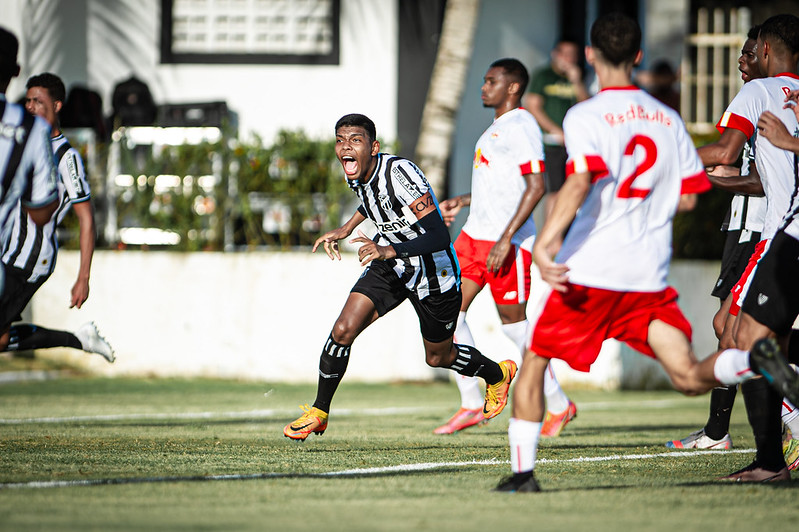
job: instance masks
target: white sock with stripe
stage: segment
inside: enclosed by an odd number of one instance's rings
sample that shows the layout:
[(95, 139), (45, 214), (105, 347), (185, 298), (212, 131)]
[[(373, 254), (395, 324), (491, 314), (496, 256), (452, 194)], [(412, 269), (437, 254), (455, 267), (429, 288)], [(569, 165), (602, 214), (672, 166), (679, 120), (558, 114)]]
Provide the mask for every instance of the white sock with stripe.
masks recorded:
[[(478, 409), (482, 409), (484, 402), (484, 398), (478, 377), (467, 376), (456, 374), (455, 381), (458, 387), (461, 398), (461, 407), (472, 410)], [(459, 344), (474, 346), (474, 340), (466, 319), (466, 312), (460, 312), (458, 316), (455, 334), (455, 342)]]
[(542, 423), (528, 421), (516, 418), (511, 418), (509, 422), (508, 434), (511, 454), (511, 468), (513, 473), (520, 473), (532, 471), (535, 465), (538, 441)]
[(738, 349), (726, 349), (720, 353), (716, 360), (713, 368), (715, 377), (719, 382), (725, 385), (731, 385), (740, 383), (756, 375), (751, 369), (749, 359), (749, 352)]

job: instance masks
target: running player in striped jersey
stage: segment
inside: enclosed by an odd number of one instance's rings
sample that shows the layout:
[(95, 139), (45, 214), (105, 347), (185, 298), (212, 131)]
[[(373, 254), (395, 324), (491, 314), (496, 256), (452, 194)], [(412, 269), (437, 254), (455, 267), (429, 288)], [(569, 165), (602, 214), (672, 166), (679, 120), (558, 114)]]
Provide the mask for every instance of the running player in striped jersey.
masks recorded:
[(496, 363), (471, 346), (453, 343), (453, 336), (462, 299), (459, 265), (435, 196), (421, 170), (409, 160), (380, 152), (374, 123), (365, 115), (351, 114), (343, 117), (336, 123), (336, 155), (343, 167), (348, 184), (360, 199), (362, 205), (343, 226), (318, 237), (313, 248), (314, 253), (321, 244), (330, 259), (341, 259), (338, 241), (349, 237), (360, 223), (368, 218), (377, 226), (377, 233), (372, 240), (361, 231), (350, 242), (359, 244), (358, 257), (365, 270), (354, 286), (323, 348), (320, 358), (317, 397), (312, 407), (304, 407), (305, 413), (284, 428), (284, 436), (303, 441), (312, 433), (321, 434), (326, 430), (333, 396), (346, 370), (352, 343), (365, 328), (407, 299), (414, 307), (418, 316), (428, 365), (452, 369), (461, 374), (480, 377), (487, 382), (483, 413), (486, 420), (498, 415), (506, 405), (510, 384), (516, 373), (516, 365), (511, 359)]
[[(17, 63), (18, 41), (15, 35), (0, 27), (0, 145), (0, 245), (6, 240), (8, 232), (8, 221), (13, 211), (21, 205), (29, 214), (34, 222), (39, 225), (45, 224), (57, 206), (56, 199), (55, 167), (49, 141), (50, 128), (44, 120), (29, 114), (20, 106), (7, 102), (5, 92), (12, 78), (19, 74), (20, 68)], [(4, 269), (0, 268), (0, 292), (3, 288)]]
[[(513, 475), (497, 485), (497, 491), (541, 491), (533, 474), (544, 407), (543, 387), (544, 373), (551, 358), (562, 358), (576, 370), (588, 371), (606, 338), (615, 338), (660, 361), (676, 389), (688, 395), (703, 394), (719, 384), (739, 383), (760, 373), (774, 375), (777, 385), (792, 398), (799, 397), (799, 383), (786, 360), (773, 350), (770, 340), (758, 341), (750, 352), (734, 349), (720, 351), (699, 362), (690, 345), (691, 327), (676, 304), (677, 292), (665, 283), (671, 256), (672, 219), (677, 210), (694, 207), (697, 193), (707, 191), (711, 185), (679, 114), (632, 85), (631, 70), (641, 60), (639, 24), (623, 14), (607, 14), (595, 21), (591, 29), (591, 43), (585, 55), (596, 71), (602, 91), (594, 97), (571, 108), (563, 124), (568, 155), (567, 178), (551, 214), (535, 241), (533, 255), (544, 279), (552, 288), (538, 318), (513, 396), (513, 411), (508, 431)], [(556, 249), (561, 233), (572, 224), (560, 250)]]
[[(495, 109), (494, 121), (478, 139), (474, 155), (471, 192), (441, 202), (441, 211), (448, 225), (463, 207), (470, 207), (469, 215), (454, 245), (462, 271), (462, 302), (454, 338), (460, 344), (475, 345), (466, 317), (467, 311), (476, 296), (486, 285), (490, 287), (502, 325), (502, 331), (518, 348), (513, 357), (518, 365), (525, 351), (529, 324), (526, 317), (526, 306), (531, 286), (532, 246), (536, 228), (531, 214), (545, 192), (543, 175), (544, 155), (541, 133), (535, 118), (520, 105), (528, 79), (527, 69), (517, 59), (505, 58), (491, 64), (484, 78), (481, 94), (483, 106)], [(456, 381), (461, 397), (461, 407), (446, 423), (434, 430), (435, 434), (450, 434), (484, 421), (479, 378), (457, 375)], [(547, 373), (547, 422), (542, 434), (556, 436), (576, 414), (576, 408), (562, 390), (550, 369)]]
[(50, 72), (31, 77), (27, 82), (26, 107), (28, 111), (46, 120), (52, 127), (52, 149), (56, 156), (59, 178), (57, 183), (58, 207), (45, 225), (37, 227), (22, 208), (14, 210), (9, 238), (2, 249), (2, 262), (6, 272), (6, 288), (0, 299), (0, 350), (19, 351), (63, 346), (100, 354), (110, 362), (114, 361), (113, 349), (100, 335), (93, 323), (86, 323), (74, 333), (49, 329), (26, 323), (12, 324), (21, 320), (21, 313), (40, 286), (49, 278), (55, 267), (57, 251), (56, 228), (73, 205), (80, 227), (80, 263), (78, 277), (71, 291), (70, 307), (80, 308), (89, 296), (89, 276), (95, 240), (95, 226), (89, 187), (80, 156), (60, 131), (58, 115), (65, 98), (65, 87), (60, 78)]

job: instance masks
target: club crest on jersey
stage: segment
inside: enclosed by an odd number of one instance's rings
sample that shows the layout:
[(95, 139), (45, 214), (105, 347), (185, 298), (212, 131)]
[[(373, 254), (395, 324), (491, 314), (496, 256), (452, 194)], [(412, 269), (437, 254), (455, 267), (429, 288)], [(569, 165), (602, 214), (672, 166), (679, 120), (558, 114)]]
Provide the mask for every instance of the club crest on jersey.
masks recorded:
[(0, 136), (10, 139), (13, 139), (15, 143), (20, 144), (24, 142), (26, 135), (26, 130), (24, 126), (17, 126), (10, 124), (6, 123), (2, 123), (0, 126)]
[(383, 210), (388, 211), (390, 211), (392, 206), (391, 199), (387, 194), (379, 194), (378, 197), (378, 201)]
[(490, 163), (488, 159), (482, 154), (482, 149), (478, 148), (474, 155), (474, 168), (478, 168), (482, 165), (487, 166), (485, 167), (490, 167)]

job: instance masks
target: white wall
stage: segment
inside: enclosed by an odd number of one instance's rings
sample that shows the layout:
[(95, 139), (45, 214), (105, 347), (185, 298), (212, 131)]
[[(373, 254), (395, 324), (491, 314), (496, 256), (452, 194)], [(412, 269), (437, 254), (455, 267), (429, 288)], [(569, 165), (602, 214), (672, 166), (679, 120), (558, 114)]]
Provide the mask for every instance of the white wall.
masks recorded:
[[(341, 0), (340, 64), (333, 66), (281, 65), (232, 65), (160, 64), (160, 0), (3, 0), (4, 19), (1, 24), (17, 34), (23, 44), (19, 59), (24, 68), (21, 77), (10, 86), (9, 95), (15, 99), (23, 94), (25, 79), (35, 73), (54, 71), (63, 77), (68, 87), (73, 83), (82, 82), (100, 93), (109, 112), (114, 85), (134, 74), (148, 83), (157, 103), (186, 103), (224, 101), (239, 117), (240, 132), (245, 138), (255, 131), (269, 142), (279, 128), (302, 129), (316, 137), (332, 136), (334, 124), (342, 115), (353, 112), (364, 113), (374, 120), (382, 139), (395, 141), (397, 125), (397, 0)], [(86, 11), (85, 36), (70, 32), (76, 7)], [(74, 62), (74, 56), (86, 56), (86, 65), (80, 69)]]
[[(98, 251), (93, 262), (90, 298), (81, 310), (68, 309), (69, 293), (77, 271), (78, 252), (61, 251), (56, 272), (32, 299), (33, 322), (49, 328), (72, 330), (93, 319), (117, 351), (117, 361), (111, 365), (99, 356), (63, 348), (38, 351), (38, 356), (65, 358), (103, 375), (206, 376), (289, 382), (316, 382), (318, 358), (329, 331), (361, 269), (354, 254), (345, 254), (342, 261), (331, 262), (324, 254), (298, 253), (178, 253), (121, 251)], [(354, 343), (347, 381), (429, 380), (450, 373), (426, 367), (416, 315), (407, 302), (366, 330)], [(555, 368), (561, 381), (610, 388), (632, 383), (648, 386), (665, 382), (662, 372), (652, 360), (621, 350), (616, 342), (608, 342), (591, 374), (574, 373), (558, 360)], [(709, 325), (717, 304), (708, 294), (718, 272), (716, 263), (676, 263), (671, 280), (682, 294), (681, 305), (696, 331), (697, 352), (704, 355), (716, 348)], [(503, 335), (490, 294), (480, 293), (468, 315), (478, 348), (493, 359), (507, 358), (514, 347)]]

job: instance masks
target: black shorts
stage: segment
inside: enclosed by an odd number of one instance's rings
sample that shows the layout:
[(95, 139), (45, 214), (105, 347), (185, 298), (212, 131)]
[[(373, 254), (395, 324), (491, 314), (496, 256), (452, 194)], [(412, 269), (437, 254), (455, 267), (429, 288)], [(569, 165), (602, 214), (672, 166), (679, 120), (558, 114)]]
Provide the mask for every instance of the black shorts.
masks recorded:
[(421, 334), (424, 339), (431, 342), (441, 342), (453, 336), (462, 300), (462, 295), (460, 289), (452, 289), (442, 294), (432, 294), (420, 300), (415, 292), (409, 290), (385, 261), (373, 261), (354, 285), (351, 292), (360, 293), (366, 296), (372, 301), (379, 316), (385, 315), (407, 299), (411, 302), (419, 319)]
[(28, 275), (22, 270), (12, 267), (5, 266), (5, 282), (2, 294), (0, 297), (0, 331), (3, 331), (13, 323), (21, 320), (21, 314), (35, 293), (41, 286), (46, 281), (47, 277), (41, 278), (36, 283), (31, 283), (27, 282)]
[(565, 174), (565, 170), (567, 159), (567, 152), (564, 146), (552, 146), (544, 145), (545, 159), (545, 174), (546, 192), (558, 192), (564, 183), (566, 178)]
[(727, 236), (725, 242), (722, 256), (720, 273), (711, 295), (724, 301), (729, 296), (732, 289), (742, 276), (750, 258), (754, 252), (755, 247), (760, 240), (761, 233), (751, 233), (751, 237), (748, 242), (740, 243), (741, 230), (735, 230), (731, 231), (727, 231)]
[(799, 241), (779, 230), (775, 236), (758, 264), (742, 305), (742, 311), (750, 315), (758, 322), (780, 335), (789, 333), (799, 312)]

